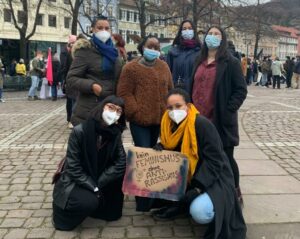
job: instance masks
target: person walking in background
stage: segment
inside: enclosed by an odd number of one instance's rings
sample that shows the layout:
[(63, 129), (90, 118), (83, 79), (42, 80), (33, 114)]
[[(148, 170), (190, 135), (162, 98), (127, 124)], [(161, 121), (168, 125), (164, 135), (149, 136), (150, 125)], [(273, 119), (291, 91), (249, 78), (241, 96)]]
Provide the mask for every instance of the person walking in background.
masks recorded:
[(122, 99), (112, 95), (105, 99), (93, 109), (89, 119), (81, 124), (77, 125), (73, 130), (69, 138), (65, 162), (63, 172), (59, 178), (54, 181), (55, 184), (53, 192), (53, 225), (57, 230), (68, 231), (72, 230), (82, 223), (84, 219), (90, 216), (96, 218), (108, 221), (118, 220), (122, 216), (122, 212), (124, 196), (122, 190), (122, 182), (125, 171), (126, 163), (126, 155), (122, 141), (122, 133), (126, 126), (124, 114), (124, 102)]
[(169, 206), (162, 207), (152, 213), (154, 218), (160, 220), (173, 219), (180, 214), (189, 212), (196, 223), (201, 224), (208, 224), (208, 228), (203, 238), (241, 239), (245, 239), (246, 235), (246, 226), (235, 190), (234, 180), (229, 162), (226, 155), (223, 150), (221, 139), (214, 125), (207, 119), (199, 113), (190, 100), (188, 93), (180, 89), (174, 89), (169, 92), (167, 99), (167, 110), (164, 114), (161, 123), (161, 143), (157, 144), (154, 149), (159, 150), (166, 149), (164, 150), (178, 151), (187, 156), (189, 162), (188, 177), (188, 188), (182, 200), (178, 202), (173, 202), (169, 201)]
[(192, 81), (191, 76), (193, 69), (193, 64), (200, 51), (200, 46), (201, 46), (197, 31), (193, 23), (188, 20), (184, 20), (180, 25), (176, 36), (173, 42), (172, 47), (169, 51), (167, 57), (167, 62), (170, 68), (172, 75), (174, 86), (184, 89), (189, 93), (191, 89), (191, 83)]
[(247, 71), (248, 61), (246, 56), (245, 55), (245, 54), (240, 55), (242, 56), (241, 61), (242, 72), (245, 79), (246, 81), (247, 77)]
[(246, 81), (248, 85), (251, 85), (253, 82), (253, 66), (250, 58), (248, 58), (247, 61), (247, 70)]
[(240, 56), (239, 52), (237, 52), (234, 44), (233, 41), (229, 40), (228, 41), (228, 49), (231, 54), (239, 60), (241, 60), (241, 56)]
[(1, 103), (5, 103), (5, 100), (3, 98), (3, 90), (4, 80), (4, 76), (3, 72), (5, 72), (5, 68), (3, 62), (2, 64), (2, 60), (0, 56), (0, 101)]
[(290, 59), (290, 56), (287, 56), (286, 59), (286, 61), (284, 65), (284, 69), (286, 73), (286, 88), (291, 88), (291, 83), (293, 72), (295, 65), (294, 61)]
[(112, 41), (113, 41), (115, 46), (118, 50), (119, 55), (123, 61), (123, 63), (124, 65), (127, 61), (127, 55), (125, 47), (125, 42), (121, 35), (119, 34), (112, 34)]
[(9, 71), (9, 75), (13, 77), (16, 76), (16, 67), (17, 63), (16, 59), (13, 59), (10, 65)]
[(253, 82), (257, 82), (258, 80), (258, 74), (259, 70), (258, 69), (258, 62), (256, 58), (255, 57), (252, 63), (253, 75)]
[(42, 52), (38, 50), (36, 53), (36, 57), (31, 61), (32, 69), (30, 70), (31, 78), (31, 86), (28, 93), (28, 100), (36, 100), (40, 98), (37, 95), (37, 90), (39, 83), (45, 72), (44, 67), (45, 69), (45, 65), (43, 61), (43, 56)]
[(71, 89), (77, 91), (79, 94), (77, 98), (75, 107), (72, 114), (71, 122), (74, 126), (87, 120), (91, 110), (105, 98), (110, 95), (115, 94), (117, 84), (122, 66), (117, 50), (114, 46), (111, 37), (111, 29), (108, 21), (106, 17), (102, 16), (95, 19), (92, 24), (92, 29), (93, 35), (90, 41), (85, 39), (78, 39), (72, 48), (72, 50), (74, 57), (73, 61), (68, 73), (67, 80), (67, 90)]
[(283, 70), (284, 72), (283, 66), (278, 57), (276, 57), (274, 62), (273, 62), (271, 66), (273, 82), (273, 88), (274, 90), (277, 84), (277, 89), (280, 89), (280, 80)]
[(300, 56), (297, 56), (297, 60), (295, 64), (295, 66), (293, 72), (292, 83), (292, 87), (295, 89), (299, 89), (300, 87)]
[[(152, 148), (157, 142), (159, 136), (160, 124), (161, 118), (166, 108), (165, 98), (167, 95), (169, 90), (173, 88), (172, 76), (168, 66), (165, 62), (159, 59), (160, 51), (160, 44), (157, 38), (153, 36), (148, 36), (139, 44), (138, 49), (142, 56), (142, 57), (133, 60), (124, 66), (121, 74), (117, 89), (117, 95), (125, 100), (125, 111), (126, 119), (129, 121), (130, 129), (135, 146), (140, 147)], [(154, 200), (148, 198), (136, 197), (137, 211), (148, 211), (152, 208)]]
[(60, 75), (61, 65), (59, 59), (59, 57), (57, 53), (56, 52), (53, 56), (52, 63), (52, 69), (53, 81), (51, 87), (52, 102), (57, 100), (57, 86), (58, 88), (60, 81), (61, 83), (61, 73)]
[(18, 85), (20, 90), (23, 89), (25, 79), (26, 75), (26, 67), (24, 63), (24, 61), (21, 57), (18, 64), (16, 64), (15, 71), (18, 77), (18, 81), (17, 79)]
[(261, 64), (261, 68), (262, 76), (261, 85), (264, 87), (269, 87), (268, 83), (268, 79), (269, 69), (270, 71), (269, 65), (267, 59), (267, 57), (264, 57), (263, 62)]
[(242, 70), (240, 62), (228, 52), (226, 36), (224, 30), (218, 27), (212, 27), (206, 32), (205, 39), (200, 55), (195, 64), (193, 75), (193, 85), (191, 94), (193, 103), (200, 113), (214, 123), (219, 133), (223, 143), (225, 153), (227, 154), (234, 176), (236, 190), (240, 201), (242, 204), (242, 197), (239, 182), (239, 169), (236, 161), (234, 158), (234, 147), (239, 144), (238, 119), (238, 111), (246, 98), (247, 94), (247, 85)]
[(68, 128), (72, 129), (73, 127), (72, 123), (70, 122), (71, 120), (72, 112), (75, 105), (76, 100), (77, 96), (77, 91), (75, 90), (70, 89), (66, 90), (66, 85), (67, 75), (73, 60), (71, 52), (73, 46), (77, 39), (78, 38), (74, 35), (69, 35), (68, 40), (67, 47), (62, 51), (60, 56), (61, 68), (61, 78), (63, 82), (62, 83), (62, 90), (65, 95), (66, 93), (66, 104), (67, 120)]

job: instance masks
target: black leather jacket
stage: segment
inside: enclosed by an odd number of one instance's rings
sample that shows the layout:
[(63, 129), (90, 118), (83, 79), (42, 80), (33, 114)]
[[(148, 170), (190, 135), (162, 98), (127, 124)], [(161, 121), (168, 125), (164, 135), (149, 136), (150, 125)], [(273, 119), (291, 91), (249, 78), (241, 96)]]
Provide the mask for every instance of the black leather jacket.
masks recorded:
[(85, 140), (84, 128), (82, 124), (81, 125), (76, 126), (72, 132), (69, 139), (65, 165), (64, 167), (64, 171), (59, 179), (56, 183), (54, 187), (53, 194), (53, 200), (56, 205), (63, 209), (64, 209), (68, 200), (70, 193), (74, 187), (76, 185), (80, 186), (89, 190), (94, 191), (95, 187), (98, 187), (100, 190), (111, 182), (120, 178), (124, 176), (126, 165), (126, 154), (122, 142), (121, 138), (121, 134), (114, 138), (114, 142), (116, 146), (113, 153), (111, 158), (106, 165), (104, 170), (101, 174), (96, 183), (91, 176), (86, 173), (82, 166), (82, 162), (87, 159), (88, 155), (87, 150), (85, 146), (84, 140)]

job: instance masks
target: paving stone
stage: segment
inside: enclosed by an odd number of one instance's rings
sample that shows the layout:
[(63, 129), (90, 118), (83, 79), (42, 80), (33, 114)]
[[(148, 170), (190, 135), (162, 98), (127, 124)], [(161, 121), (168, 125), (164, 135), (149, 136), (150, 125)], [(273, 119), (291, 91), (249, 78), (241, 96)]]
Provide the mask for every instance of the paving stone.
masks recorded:
[(28, 218), (32, 215), (33, 211), (29, 210), (23, 210), (19, 209), (17, 210), (13, 210), (9, 211), (8, 215), (5, 217), (10, 218)]
[(35, 228), (39, 227), (43, 224), (44, 218), (42, 217), (38, 217), (40, 218), (31, 218), (27, 219), (23, 227), (26, 228)]
[(5, 235), (4, 239), (21, 239), (25, 238), (28, 233), (29, 230), (27, 229), (14, 229), (10, 230), (8, 234)]
[(173, 234), (172, 228), (161, 226), (153, 226), (155, 227), (151, 227), (150, 232), (151, 230), (151, 236), (155, 238), (161, 237), (162, 238), (167, 237), (171, 237)]
[(82, 224), (82, 227), (85, 228), (101, 227), (106, 225), (106, 221), (98, 219), (91, 218), (87, 218), (87, 220), (86, 218)]
[(4, 238), (4, 235), (9, 231), (6, 229), (0, 229), (0, 238)]
[(258, 160), (260, 161), (254, 160), (238, 160), (238, 163), (240, 171), (240, 175), (252, 176), (257, 175), (288, 175), (288, 173), (277, 164), (275, 162), (268, 160)]
[(299, 208), (300, 194), (284, 194), (280, 195), (244, 195), (244, 199), (245, 205), (243, 212), (246, 222), (250, 224), (265, 223), (291, 223), (300, 222), (300, 215), (299, 210), (296, 210), (296, 208)]
[(86, 229), (82, 229), (80, 233), (80, 238), (85, 239), (96, 239), (100, 238), (99, 235), (100, 230), (98, 228), (94, 228), (88, 229), (90, 228), (84, 228)]
[(111, 227), (113, 228), (108, 227), (103, 229), (101, 234), (101, 238), (111, 239), (118, 238), (125, 238), (125, 228), (117, 227)]
[(130, 238), (142, 238), (149, 237), (150, 233), (149, 234), (149, 229), (146, 227), (128, 227), (127, 230), (127, 237)]
[(55, 239), (73, 239), (77, 238), (78, 234), (78, 232), (76, 231), (55, 231), (54, 238)]
[(41, 228), (37, 229), (32, 229), (30, 233), (27, 236), (28, 239), (38, 239), (47, 238), (51, 238), (52, 234), (54, 233), (54, 229), (52, 228)]
[(154, 219), (150, 216), (143, 215), (141, 216), (133, 216), (133, 225), (136, 226), (150, 226), (155, 225), (155, 223)]
[(183, 226), (177, 226), (173, 228), (175, 236), (180, 237), (192, 237), (193, 235), (192, 229), (191, 227)]
[(24, 224), (25, 220), (25, 219), (21, 218), (23, 219), (17, 218), (5, 218), (2, 222), (0, 226), (0, 228), (18, 228), (22, 226)]
[(52, 214), (52, 210), (48, 209), (38, 209), (40, 210), (36, 210), (33, 215), (33, 217), (44, 217), (51, 216)]

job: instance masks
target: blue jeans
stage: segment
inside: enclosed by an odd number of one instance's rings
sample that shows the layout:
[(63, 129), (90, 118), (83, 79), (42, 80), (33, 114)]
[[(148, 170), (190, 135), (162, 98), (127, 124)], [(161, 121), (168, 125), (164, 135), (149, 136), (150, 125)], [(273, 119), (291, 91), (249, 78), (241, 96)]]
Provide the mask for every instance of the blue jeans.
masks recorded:
[(200, 195), (193, 200), (190, 206), (190, 213), (195, 222), (199, 223), (200, 224), (207, 224), (211, 222), (214, 218), (215, 214), (213, 204), (211, 200), (211, 199), (207, 193), (204, 193)]
[(145, 126), (141, 126), (134, 123), (130, 123), (130, 129), (135, 146), (139, 147), (152, 148), (157, 142), (159, 135), (160, 130), (160, 126), (159, 125)]
[(0, 89), (0, 99), (2, 99), (2, 91), (3, 91), (1, 87)]
[(51, 94), (52, 98), (57, 98), (57, 85), (53, 83), (51, 87)]
[(40, 80), (41, 79), (37, 76), (31, 76), (31, 86), (29, 90), (28, 96), (33, 97), (37, 94), (36, 93)]
[(262, 75), (261, 84), (262, 86), (266, 86), (268, 79), (268, 74), (267, 73), (263, 73)]

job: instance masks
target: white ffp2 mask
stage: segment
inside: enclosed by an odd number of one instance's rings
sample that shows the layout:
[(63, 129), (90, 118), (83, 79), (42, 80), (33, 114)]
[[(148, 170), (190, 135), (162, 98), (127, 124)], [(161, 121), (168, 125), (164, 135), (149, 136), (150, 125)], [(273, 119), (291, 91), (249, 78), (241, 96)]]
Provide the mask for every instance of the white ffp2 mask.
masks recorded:
[(186, 118), (187, 114), (186, 110), (172, 110), (170, 111), (169, 112), (169, 117), (177, 124), (178, 124), (184, 120)]

